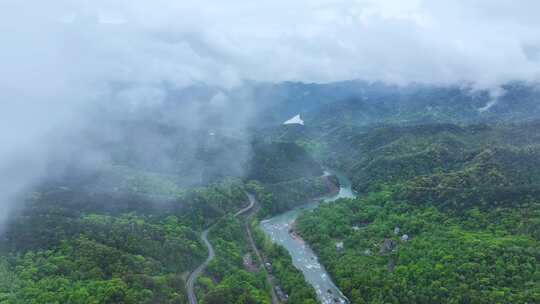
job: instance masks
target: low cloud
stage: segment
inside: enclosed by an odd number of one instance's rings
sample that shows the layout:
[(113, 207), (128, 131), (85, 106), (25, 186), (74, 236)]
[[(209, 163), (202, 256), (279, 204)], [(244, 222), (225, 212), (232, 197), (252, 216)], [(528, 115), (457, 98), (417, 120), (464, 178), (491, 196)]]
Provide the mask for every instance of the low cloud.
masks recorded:
[(15, 195), (41, 175), (52, 153), (75, 145), (78, 134), (91, 126), (99, 112), (115, 113), (121, 118), (150, 113), (175, 96), (178, 101), (194, 100), (193, 96), (171, 94), (190, 86), (203, 85), (214, 88), (208, 107), (200, 108), (190, 102), (178, 113), (163, 114), (160, 118), (189, 126), (201, 126), (210, 121), (222, 122), (216, 127), (231, 124), (240, 130), (253, 112), (226, 95), (227, 90), (241, 87), (245, 80), (326, 82), (353, 79), (404, 84), (415, 82), (439, 84), (471, 83), (478, 88), (489, 88), (497, 95), (499, 85), (512, 80), (537, 81), (539, 74), (540, 19), (536, 18), (540, 7), (539, 1), (482, 0), (473, 2), (464, 0), (426, 1), (374, 0), (340, 1), (318, 0), (287, 1), (283, 0), (239, 1), (202, 0), (193, 2), (160, 0), (150, 2), (141, 0), (32, 2), (7, 0), (0, 13), (0, 64), (2, 71), (0, 82), (2, 109), (0, 116), (0, 167), (2, 174), (0, 204), (5, 211)]

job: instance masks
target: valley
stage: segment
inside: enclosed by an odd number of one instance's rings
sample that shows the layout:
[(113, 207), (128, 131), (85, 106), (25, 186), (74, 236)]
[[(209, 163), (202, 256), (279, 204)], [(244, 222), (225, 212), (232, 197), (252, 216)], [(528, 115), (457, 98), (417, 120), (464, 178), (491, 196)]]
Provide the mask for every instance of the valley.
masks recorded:
[(412, 0), (326, 0), (218, 1), (65, 0), (49, 1), (0, 0), (0, 304), (540, 304), (540, 24), (538, 0)]
[(318, 298), (320, 302), (325, 304), (336, 303), (348, 303), (348, 301), (334, 284), (330, 276), (325, 270), (323, 266), (318, 262), (318, 258), (305, 242), (297, 234), (294, 227), (298, 216), (301, 212), (315, 209), (321, 203), (327, 204), (341, 198), (354, 198), (350, 183), (344, 175), (339, 173), (333, 172), (338, 177), (340, 186), (338, 192), (323, 198), (316, 198), (315, 201), (304, 204), (284, 213), (262, 221), (261, 226), (262, 229), (272, 241), (284, 247), (292, 257), (294, 266), (301, 270), (307, 282), (311, 284), (315, 290)]
[[(307, 85), (282, 84), (290, 99), (267, 104), (269, 116), (263, 116), (245, 139), (218, 131), (192, 131), (200, 135), (191, 150), (201, 151), (195, 163), (184, 162), (175, 151), (187, 144), (181, 127), (146, 123), (118, 126), (126, 135), (144, 131), (171, 142), (165, 149), (152, 143), (134, 143), (130, 135), (107, 147), (112, 162), (89, 170), (75, 166), (28, 190), (23, 199), (25, 206), (10, 219), (0, 242), (0, 303), (300, 303), (532, 303), (540, 301), (538, 273), (540, 174), (538, 122), (517, 107), (511, 115), (501, 109), (505, 101), (473, 117), (466, 108), (438, 108), (433, 105), (453, 100), (484, 98), (481, 94), (473, 98), (456, 89), (422, 88), (400, 89), (354, 83), (334, 84), (355, 93), (355, 85), (363, 86), (362, 97), (375, 102), (357, 102), (332, 93), (335, 87), (309, 85), (309, 90), (320, 90), (325, 97), (302, 110), (305, 99), (294, 99), (295, 90), (305, 90)], [(400, 115), (385, 108), (399, 95)], [(167, 161), (149, 163), (146, 158), (165, 153)], [(533, 100), (535, 92), (517, 86), (515, 90)], [(301, 112), (302, 123), (281, 123)], [(433, 119), (426, 119), (424, 110), (428, 109)], [(410, 96), (421, 97), (411, 104)], [(97, 138), (96, 146), (106, 144)], [(133, 144), (138, 149), (124, 149)]]

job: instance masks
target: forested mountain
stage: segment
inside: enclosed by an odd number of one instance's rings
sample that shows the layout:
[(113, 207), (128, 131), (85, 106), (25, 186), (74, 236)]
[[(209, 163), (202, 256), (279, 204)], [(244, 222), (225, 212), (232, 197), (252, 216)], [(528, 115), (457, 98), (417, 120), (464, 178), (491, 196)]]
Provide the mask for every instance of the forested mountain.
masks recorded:
[[(300, 218), (297, 229), (319, 254), (340, 286), (353, 303), (497, 303), (532, 303), (540, 301), (538, 254), (540, 247), (540, 186), (538, 121), (510, 124), (480, 124), (462, 126), (449, 124), (423, 124), (411, 126), (385, 126), (354, 132), (352, 128), (333, 133), (347, 136), (346, 148), (332, 156), (331, 160), (346, 167), (361, 198), (322, 207)], [(337, 242), (343, 242), (343, 250), (335, 250)], [(347, 153), (351, 148), (356, 154)]]
[[(245, 207), (247, 201), (243, 179), (236, 178), (238, 171), (227, 169), (237, 165), (215, 155), (221, 149), (227, 153), (245, 149), (234, 142), (230, 148), (222, 144), (231, 138), (203, 133), (198, 158), (207, 165), (189, 164), (206, 175), (215, 160), (226, 162), (215, 166), (217, 174), (208, 179), (201, 179), (195, 183), (202, 186), (196, 187), (182, 175), (193, 173), (181, 164), (175, 165), (175, 159), (180, 161), (185, 157), (174, 153), (186, 144), (176, 129), (147, 127), (143, 124), (121, 129), (129, 134), (138, 130), (153, 130), (149, 136), (158, 136), (160, 141), (168, 142), (166, 146), (152, 146), (152, 140), (140, 142), (132, 133), (106, 149), (112, 156), (111, 161), (90, 169), (79, 166), (77, 162), (32, 188), (24, 197), (24, 207), (10, 219), (0, 241), (0, 303), (185, 303), (187, 299), (185, 287), (186, 274), (203, 261), (207, 253), (199, 237), (200, 231), (214, 224), (218, 226), (230, 226), (230, 235), (211, 235), (220, 259), (209, 268), (209, 277), (216, 283), (208, 283), (203, 291), (209, 294), (204, 298), (207, 303), (221, 303), (224, 293), (233, 298), (244, 292), (257, 303), (267, 303), (266, 285), (261, 274), (246, 272), (241, 257), (247, 252), (240, 221), (221, 222), (223, 217)], [(303, 183), (310, 185), (323, 174), (321, 167), (304, 149), (294, 143), (278, 142), (253, 142), (252, 158), (246, 158), (241, 169), (249, 173), (242, 177), (264, 183)], [(247, 279), (254, 285), (239, 292), (236, 288), (221, 290), (227, 286), (234, 286)], [(162, 167), (163, 162), (149, 162), (153, 154), (167, 157), (168, 166)], [(289, 265), (288, 275), (300, 276), (281, 252), (280, 258)], [(304, 195), (302, 189), (290, 188), (300, 193), (302, 201), (312, 194)], [(326, 186), (320, 183), (318, 191), (326, 192)], [(262, 207), (272, 209), (273, 200)]]
[(307, 125), (286, 125), (262, 130), (266, 137), (275, 140), (294, 142), (304, 147), (325, 165), (340, 168), (347, 172), (361, 198), (324, 206), (300, 218), (297, 227), (300, 234), (314, 248), (333, 277), (352, 303), (532, 303), (540, 301), (538, 258), (539, 243), (540, 161), (539, 147), (538, 98), (536, 89), (522, 84), (506, 85), (506, 94), (487, 110), (479, 110), (490, 98), (487, 92), (468, 95), (458, 88), (436, 89), (417, 88), (407, 92), (392, 92), (376, 101), (348, 98), (310, 110), (303, 116)]
[(351, 159), (342, 158), (349, 167), (354, 189), (364, 193), (378, 189), (385, 185), (395, 185), (403, 182), (403, 188), (399, 194), (413, 201), (429, 199), (440, 204), (465, 204), (473, 200), (483, 200), (486, 206), (509, 203), (514, 199), (523, 199), (529, 196), (537, 196), (540, 185), (538, 144), (540, 140), (537, 134), (538, 122), (531, 122), (522, 124), (472, 125), (462, 127), (455, 125), (423, 125), (407, 127), (389, 127), (377, 128), (357, 137), (355, 142), (361, 155)]
[(540, 33), (540, 0), (449, 0), (257, 1), (181, 0), (139, 1), (46, 1), (0, 0), (0, 304), (513, 304), (540, 304)]
[(510, 82), (500, 88), (494, 93), (488, 89), (476, 89), (471, 86), (444, 86), (413, 84), (401, 86), (395, 86), (376, 82), (372, 83), (361, 81), (347, 81), (329, 84), (320, 84), (285, 83), (278, 85), (260, 84), (253, 89), (253, 97), (256, 102), (262, 104), (262, 109), (258, 124), (266, 122), (280, 123), (297, 114), (301, 114), (307, 125), (332, 127), (338, 124), (365, 126), (375, 123), (415, 123), (464, 123), (506, 121), (523, 121), (537, 118), (540, 113), (538, 102), (540, 94), (535, 84), (519, 82)]
[(292, 142), (269, 142), (271, 143), (256, 142), (253, 146), (253, 156), (250, 163), (249, 173), (246, 178), (257, 180), (266, 183), (275, 183), (307, 177), (314, 177), (322, 175), (323, 172), (319, 164), (303, 148)]
[[(258, 220), (279, 214), (336, 190), (337, 180), (322, 168), (338, 168), (349, 176), (360, 198), (324, 205), (300, 217), (295, 229), (316, 252), (341, 290), (354, 303), (535, 303), (540, 301), (538, 254), (540, 246), (540, 132), (538, 92), (531, 84), (509, 83), (495, 102), (489, 91), (473, 91), (465, 87), (405, 86), (350, 81), (323, 85), (298, 83), (251, 83), (248, 87), (225, 90), (203, 86), (170, 93), (162, 107), (150, 113), (132, 113), (119, 122), (104, 118), (99, 129), (89, 130), (83, 144), (64, 158), (50, 160), (50, 175), (32, 187), (20, 198), (25, 202), (11, 218), (0, 240), (0, 303), (187, 303), (186, 277), (208, 254), (199, 234), (208, 227), (220, 227), (210, 231), (209, 238), (215, 247), (216, 256), (197, 283), (196, 293), (202, 303), (234, 303), (270, 303), (271, 299), (265, 269), (255, 265), (245, 227), (249, 224), (267, 261), (272, 262), (274, 279), (290, 297), (290, 303), (314, 303), (317, 294), (294, 266), (286, 250), (272, 243), (258, 228)], [(206, 106), (220, 93), (244, 106), (258, 104), (251, 119), (229, 129), (228, 121), (219, 119)], [(192, 111), (208, 111), (204, 123), (185, 124), (175, 120), (181, 111), (177, 96), (191, 100)], [(254, 194), (259, 201), (249, 219), (231, 216), (247, 205), (246, 191)], [(306, 123), (283, 125), (283, 121), (299, 113)], [(82, 151), (97, 151), (87, 161), (76, 161)], [(335, 249), (343, 241), (343, 250)], [(493, 100), (493, 106), (482, 109)]]
[(185, 191), (170, 201), (158, 203), (144, 196), (136, 195), (128, 192), (114, 195), (95, 193), (62, 187), (33, 193), (24, 209), (11, 219), (0, 245), (3, 257), (1, 263), (2, 279), (0, 301), (12, 303), (182, 303), (185, 299), (184, 280), (179, 274), (190, 270), (206, 256), (206, 252), (200, 242), (197, 231), (223, 215), (245, 205), (245, 197), (242, 185), (235, 182), (226, 182), (202, 188)]
[[(300, 218), (297, 226), (301, 235), (315, 250), (341, 289), (353, 303), (537, 303), (540, 298), (538, 255), (540, 248), (538, 230), (539, 200), (516, 201), (512, 207), (481, 209), (472, 207), (460, 210), (460, 215), (454, 214), (452, 209), (438, 209), (431, 204), (395, 199), (398, 190), (388, 189), (353, 200), (344, 200), (333, 205), (326, 205)], [(342, 249), (337, 249), (335, 245), (342, 242)]]

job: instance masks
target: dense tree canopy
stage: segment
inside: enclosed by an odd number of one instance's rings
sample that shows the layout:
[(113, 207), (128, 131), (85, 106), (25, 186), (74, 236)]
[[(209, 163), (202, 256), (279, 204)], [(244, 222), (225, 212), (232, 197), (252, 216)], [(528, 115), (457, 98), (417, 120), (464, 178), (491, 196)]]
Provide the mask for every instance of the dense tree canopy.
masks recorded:
[[(540, 301), (540, 271), (538, 260), (540, 241), (538, 237), (538, 218), (520, 218), (524, 212), (538, 214), (540, 207), (539, 202), (523, 206), (519, 209), (494, 210), (489, 212), (471, 209), (463, 216), (453, 216), (428, 205), (420, 206), (392, 200), (393, 192), (373, 193), (366, 199), (344, 200), (335, 204), (321, 207), (313, 213), (300, 218), (298, 225), (300, 233), (320, 255), (322, 261), (343, 291), (353, 303), (534, 303)], [(339, 241), (344, 242), (344, 251), (337, 251), (334, 244)]]

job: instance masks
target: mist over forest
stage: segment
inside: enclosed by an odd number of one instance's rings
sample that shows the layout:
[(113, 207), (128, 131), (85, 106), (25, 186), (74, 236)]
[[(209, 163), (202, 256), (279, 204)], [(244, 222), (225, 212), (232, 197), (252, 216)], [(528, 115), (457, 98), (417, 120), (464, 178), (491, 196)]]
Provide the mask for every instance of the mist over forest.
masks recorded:
[(540, 105), (540, 3), (533, 1), (401, 1), (397, 0), (311, 1), (231, 1), (203, 0), (192, 3), (164, 0), (66, 1), (35, 3), (8, 0), (0, 5), (0, 100), (0, 303), (422, 303), (540, 303)]

